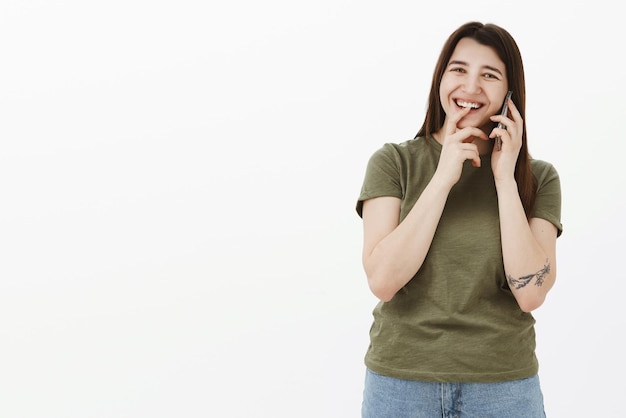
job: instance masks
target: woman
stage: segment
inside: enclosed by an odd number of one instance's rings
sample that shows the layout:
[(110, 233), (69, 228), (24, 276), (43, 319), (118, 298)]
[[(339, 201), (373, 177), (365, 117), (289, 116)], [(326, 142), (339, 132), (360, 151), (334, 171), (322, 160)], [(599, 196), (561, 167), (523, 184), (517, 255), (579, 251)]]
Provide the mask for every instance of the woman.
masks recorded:
[[(522, 59), (516, 43), (507, 31), (496, 25), (470, 22), (457, 29), (446, 41), (435, 68), (425, 121), (414, 139), (398, 144), (386, 144), (370, 157), (356, 211), (364, 219), (363, 264), (371, 292), (380, 299), (370, 333), (371, 342), (365, 358), (367, 368), (362, 413), (366, 417), (545, 417), (536, 356), (533, 310), (541, 306), (556, 277), (556, 239), (561, 233), (559, 176), (551, 164), (529, 157), (525, 121), (525, 85)], [(506, 115), (499, 115), (508, 90), (513, 92)], [(501, 147), (493, 147), (497, 137)]]

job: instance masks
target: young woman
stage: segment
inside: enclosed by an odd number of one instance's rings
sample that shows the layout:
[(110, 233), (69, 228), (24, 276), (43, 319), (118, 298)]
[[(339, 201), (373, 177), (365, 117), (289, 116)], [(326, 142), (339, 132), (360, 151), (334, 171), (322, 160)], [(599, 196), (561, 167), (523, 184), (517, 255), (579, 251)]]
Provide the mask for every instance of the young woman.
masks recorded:
[[(522, 59), (516, 43), (507, 31), (496, 25), (470, 22), (457, 29), (446, 41), (435, 68), (425, 121), (414, 139), (397, 144), (387, 143), (370, 157), (357, 207), (364, 228), (363, 263), (370, 289), (380, 300), (375, 309), (365, 361), (367, 365), (362, 413), (363, 417), (541, 417), (545, 416), (536, 355), (533, 310), (541, 306), (556, 277), (556, 240), (562, 231), (560, 185), (557, 172), (551, 164), (529, 157), (525, 121), (525, 85)], [(513, 91), (506, 115), (499, 115), (508, 90)], [(500, 147), (493, 147), (497, 137)]]

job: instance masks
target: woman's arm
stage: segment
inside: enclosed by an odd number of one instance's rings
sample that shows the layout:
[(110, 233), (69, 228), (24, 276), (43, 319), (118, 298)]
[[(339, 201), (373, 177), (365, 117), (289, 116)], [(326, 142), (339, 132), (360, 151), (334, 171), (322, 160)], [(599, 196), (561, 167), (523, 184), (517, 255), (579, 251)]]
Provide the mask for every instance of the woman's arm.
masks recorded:
[(492, 167), (498, 198), (502, 249), (505, 273), (509, 285), (522, 311), (529, 312), (536, 309), (542, 305), (548, 292), (554, 284), (556, 273), (556, 248), (557, 228), (546, 220), (538, 218), (527, 219), (519, 194), (514, 175), (515, 166), (522, 142), (523, 119), (512, 101), (508, 102), (511, 119), (498, 115), (491, 118), (494, 122), (502, 122), (507, 126), (505, 130), (497, 128), (493, 130), (490, 136), (500, 135), (505, 142), (502, 147), (502, 151), (493, 151), (492, 156)]
[(399, 223), (401, 199), (393, 197), (381, 197), (365, 200), (362, 211), (364, 236), (362, 260), (369, 286), (373, 294), (383, 301), (389, 301), (414, 276), (421, 266), (428, 251), (444, 207), (449, 190), (435, 182), (431, 181), (402, 223)]
[(540, 218), (527, 219), (519, 196), (516, 181), (496, 181), (498, 197), (502, 247), (505, 272), (508, 283), (522, 311), (529, 312), (536, 309), (542, 305), (548, 292), (553, 286), (556, 276), (556, 247), (557, 229), (552, 223)]

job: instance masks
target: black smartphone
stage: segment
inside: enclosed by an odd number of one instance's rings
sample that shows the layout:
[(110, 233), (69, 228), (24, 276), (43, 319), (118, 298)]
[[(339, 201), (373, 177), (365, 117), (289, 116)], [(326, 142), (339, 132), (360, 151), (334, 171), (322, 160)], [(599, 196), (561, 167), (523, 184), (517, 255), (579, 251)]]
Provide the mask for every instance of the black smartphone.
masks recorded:
[[(505, 97), (503, 105), (501, 110), (500, 115), (505, 116), (507, 116), (508, 108), (508, 101), (512, 96), (512, 91), (508, 91)], [(501, 150), (501, 145), (502, 145), (500, 136), (496, 136), (495, 141), (495, 145), (497, 150)], [(506, 129), (506, 126), (499, 122), (497, 125), (497, 128)]]

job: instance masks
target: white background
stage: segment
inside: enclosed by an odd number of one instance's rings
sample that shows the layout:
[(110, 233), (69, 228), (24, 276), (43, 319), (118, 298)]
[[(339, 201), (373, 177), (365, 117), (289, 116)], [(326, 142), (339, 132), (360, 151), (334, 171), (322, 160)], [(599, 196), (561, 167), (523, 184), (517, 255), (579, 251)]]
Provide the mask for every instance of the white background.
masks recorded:
[(3, 1), (0, 6), (0, 412), (2, 418), (171, 417), (359, 417), (368, 329), (375, 300), (369, 292), (360, 263), (361, 225), (354, 208), (369, 155), (384, 143), (411, 139), (422, 123), (433, 67), (446, 36), (470, 19), (500, 24), (511, 32), (522, 50), (527, 74), (527, 120), (531, 153), (556, 165), (562, 179), (564, 233), (559, 240), (558, 281), (543, 307), (536, 311), (540, 370), (548, 417), (614, 417), (623, 412), (624, 374), (624, 217), (624, 34), (617, 1), (549, 3), (372, 1), (223, 1), (216, 5), (201, 1), (116, 0), (108, 1)]

